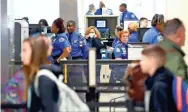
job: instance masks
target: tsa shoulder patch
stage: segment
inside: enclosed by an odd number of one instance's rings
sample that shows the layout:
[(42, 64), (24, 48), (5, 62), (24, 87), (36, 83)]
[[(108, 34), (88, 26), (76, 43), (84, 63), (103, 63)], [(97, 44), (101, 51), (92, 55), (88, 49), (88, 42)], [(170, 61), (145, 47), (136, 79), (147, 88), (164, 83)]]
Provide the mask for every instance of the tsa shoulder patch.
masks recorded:
[(158, 43), (159, 42), (163, 41), (163, 36), (161, 35), (160, 34), (157, 38)]
[(116, 48), (115, 50), (116, 52), (120, 52), (120, 48)]
[(59, 38), (59, 42), (64, 42), (64, 38), (60, 37), (62, 38)]
[(131, 16), (131, 18), (135, 18), (136, 17), (135, 14), (132, 13)]

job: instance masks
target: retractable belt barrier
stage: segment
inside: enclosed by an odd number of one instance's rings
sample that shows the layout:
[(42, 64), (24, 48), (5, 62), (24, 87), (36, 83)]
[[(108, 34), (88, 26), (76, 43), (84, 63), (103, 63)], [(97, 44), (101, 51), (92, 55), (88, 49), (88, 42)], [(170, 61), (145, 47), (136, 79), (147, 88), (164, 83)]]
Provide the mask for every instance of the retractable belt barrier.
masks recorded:
[[(106, 64), (107, 65), (128, 64), (136, 60), (96, 60), (96, 50), (93, 48), (92, 47), (89, 51), (89, 59), (87, 60), (62, 60), (60, 61), (60, 65), (63, 71), (64, 75), (64, 83), (68, 83), (68, 65), (88, 65), (89, 76), (87, 80), (88, 80), (88, 82), (83, 84), (77, 85), (78, 86), (71, 89), (73, 89), (78, 93), (86, 93), (86, 102), (90, 108), (92, 112), (97, 112), (100, 110), (97, 108), (102, 107), (120, 107), (124, 106), (125, 108), (125, 102), (114, 102), (112, 104), (112, 101), (115, 101), (116, 98), (111, 100), (110, 102), (99, 102), (99, 93), (126, 93), (126, 91), (124, 90), (110, 90), (102, 88), (100, 87), (108, 87), (110, 86), (115, 87), (113, 86), (120, 87), (124, 87), (126, 86), (122, 83), (97, 83), (96, 85), (96, 65)], [(27, 107), (26, 104), (1, 104), (1, 109), (22, 109)], [(21, 62), (10, 62), (10, 64), (21, 65)]]

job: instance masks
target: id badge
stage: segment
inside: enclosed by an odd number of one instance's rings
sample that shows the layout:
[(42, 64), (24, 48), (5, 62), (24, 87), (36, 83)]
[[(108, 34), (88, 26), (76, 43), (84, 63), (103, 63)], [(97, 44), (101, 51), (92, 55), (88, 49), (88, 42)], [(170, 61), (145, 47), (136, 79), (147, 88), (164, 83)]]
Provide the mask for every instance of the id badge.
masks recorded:
[(74, 40), (74, 44), (77, 44), (77, 40)]
[(83, 41), (80, 41), (80, 45), (78, 46), (82, 47), (83, 45)]

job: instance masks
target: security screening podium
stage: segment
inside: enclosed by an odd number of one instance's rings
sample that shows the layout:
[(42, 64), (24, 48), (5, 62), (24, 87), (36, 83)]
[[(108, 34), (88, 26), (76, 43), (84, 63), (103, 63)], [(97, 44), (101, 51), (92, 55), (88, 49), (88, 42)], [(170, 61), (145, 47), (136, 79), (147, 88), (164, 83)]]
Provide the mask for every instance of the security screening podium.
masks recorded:
[[(114, 94), (119, 93), (123, 93), (123, 94), (127, 91), (123, 90), (110, 90), (106, 87), (111, 87), (109, 86), (116, 87), (124, 87), (124, 84), (122, 83), (110, 83), (112, 84), (106, 83), (97, 83), (96, 80), (96, 65), (100, 65), (115, 64), (127, 64), (133, 62), (129, 60), (96, 60), (96, 54), (95, 49), (91, 48), (89, 51), (89, 59), (87, 60), (61, 60), (60, 63), (61, 66), (64, 70), (64, 78), (65, 76), (64, 83), (65, 81), (68, 85), (68, 86), (75, 90), (78, 93), (85, 93), (86, 95), (85, 97), (86, 101), (92, 112), (99, 112), (99, 107), (109, 107), (111, 111), (112, 106), (113, 107), (125, 107), (125, 101), (116, 102), (115, 103), (116, 99), (110, 99), (106, 102), (107, 101), (99, 101), (99, 99), (101, 95), (101, 93), (112, 93)], [(68, 78), (68, 74), (66, 74), (70, 71), (66, 67), (70, 65), (76, 65), (80, 66), (84, 65), (88, 65), (89, 75), (89, 77), (87, 77), (87, 82), (82, 84), (73, 85), (69, 85), (70, 84), (67, 79)]]
[[(88, 65), (89, 75), (87, 83), (79, 88), (79, 86), (78, 84), (78, 88), (71, 88), (74, 90), (78, 93), (86, 93), (86, 102), (90, 108), (91, 110), (91, 112), (99, 112), (99, 107), (108, 107), (110, 112), (112, 107), (122, 107), (124, 108), (126, 104), (125, 101), (120, 101), (116, 102), (116, 99), (118, 99), (118, 98), (110, 99), (106, 102), (107, 101), (103, 102), (99, 101), (99, 97), (101, 93), (123, 93), (123, 94), (126, 93), (126, 90), (111, 90), (105, 89), (106, 87), (111, 86), (116, 87), (124, 87), (125, 85), (121, 83), (110, 83), (112, 84), (106, 83), (96, 83), (96, 65), (116, 64), (128, 64), (132, 62), (132, 60), (96, 60), (96, 58), (95, 49), (90, 49), (89, 54), (89, 59), (87, 60), (61, 60), (60, 63), (62, 69), (64, 73), (64, 82), (68, 84), (66, 79), (67, 79), (68, 76), (67, 71), (68, 73), (67, 66), (68, 65)], [(4, 109), (15, 109), (26, 108), (26, 104), (1, 104), (1, 108)], [(21, 65), (21, 63), (18, 64)]]

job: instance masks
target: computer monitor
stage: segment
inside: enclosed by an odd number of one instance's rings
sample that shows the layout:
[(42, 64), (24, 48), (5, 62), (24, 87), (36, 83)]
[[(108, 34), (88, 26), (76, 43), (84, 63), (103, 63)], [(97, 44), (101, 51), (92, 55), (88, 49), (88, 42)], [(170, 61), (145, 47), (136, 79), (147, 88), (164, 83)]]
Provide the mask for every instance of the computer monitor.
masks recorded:
[(140, 42), (142, 42), (143, 37), (146, 31), (150, 29), (151, 28), (138, 28), (137, 30), (138, 34), (137, 37)]
[(145, 47), (145, 46), (149, 45), (149, 43), (137, 42), (128, 42), (127, 44), (130, 46), (141, 46)]
[(36, 33), (40, 33), (42, 30), (41, 26), (38, 24), (29, 24), (29, 35), (32, 35)]
[(41, 32), (49, 33), (53, 33), (51, 31), (51, 28), (48, 26), (44, 26), (46, 27), (41, 27)]
[(141, 53), (144, 48), (145, 47), (149, 45), (149, 43), (128, 43), (128, 60), (141, 60)]
[(103, 19), (104, 20), (99, 20), (101, 19), (97, 20), (96, 19), (95, 26), (98, 28), (107, 28), (107, 21)]
[(119, 25), (119, 16), (117, 15), (87, 15), (85, 21), (86, 28), (91, 26), (95, 26), (99, 31), (101, 35), (102, 38), (107, 38), (114, 37), (115, 34), (114, 33), (115, 30), (117, 25)]
[(51, 33), (51, 28), (49, 27), (42, 27), (41, 25), (37, 24), (29, 24), (29, 35), (33, 35), (44, 32), (47, 33)]
[(109, 38), (110, 36), (110, 30), (107, 26), (107, 20), (103, 19), (96, 19), (95, 22), (95, 26), (99, 31), (101, 35), (102, 38)]
[(102, 41), (105, 47), (106, 46), (112, 46), (112, 44), (114, 40), (114, 38), (105, 38), (107, 39), (102, 39)]

